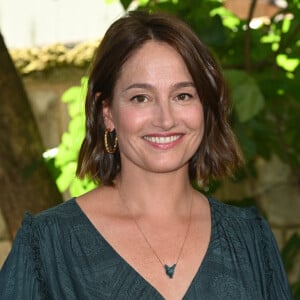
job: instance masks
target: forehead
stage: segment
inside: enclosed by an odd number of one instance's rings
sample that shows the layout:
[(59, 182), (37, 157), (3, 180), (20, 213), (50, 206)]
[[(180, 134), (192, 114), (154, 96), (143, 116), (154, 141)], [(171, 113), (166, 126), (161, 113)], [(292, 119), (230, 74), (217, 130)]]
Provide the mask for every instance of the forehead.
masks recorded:
[(159, 75), (161, 80), (165, 80), (165, 77), (178, 78), (183, 77), (184, 79), (191, 78), (185, 63), (178, 51), (168, 44), (164, 42), (152, 41), (148, 41), (139, 48), (133, 52), (123, 65), (120, 71), (118, 81), (123, 81), (142, 80), (142, 78), (151, 80), (157, 78)]

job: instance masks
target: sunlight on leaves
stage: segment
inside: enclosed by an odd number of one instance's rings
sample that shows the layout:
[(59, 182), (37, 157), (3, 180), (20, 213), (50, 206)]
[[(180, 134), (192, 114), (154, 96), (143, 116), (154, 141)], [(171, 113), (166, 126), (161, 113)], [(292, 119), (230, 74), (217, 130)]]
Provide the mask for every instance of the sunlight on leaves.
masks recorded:
[(75, 86), (68, 89), (62, 96), (62, 101), (68, 105), (68, 111), (71, 119), (69, 123), (68, 130), (63, 134), (55, 159), (55, 167), (60, 170), (59, 175), (56, 180), (57, 185), (60, 191), (64, 192), (68, 189), (72, 197), (86, 192), (95, 187), (95, 184), (89, 179), (79, 180), (75, 175), (79, 150), (85, 135), (85, 123), (84, 104), (87, 91), (87, 79), (85, 76), (81, 81), (81, 86)]
[(210, 16), (212, 17), (216, 15), (219, 15), (222, 19), (223, 25), (228, 28), (235, 31), (237, 27), (238, 27), (240, 23), (240, 19), (237, 17), (230, 11), (224, 7), (219, 7), (215, 9), (214, 9), (210, 12)]
[(276, 61), (277, 59), (277, 65), (281, 67), (287, 71), (292, 72), (294, 72), (297, 67), (298, 67), (300, 60), (300, 59), (294, 58), (290, 58), (286, 55), (284, 54), (280, 54), (279, 56), (278, 54)]
[(58, 187), (61, 192), (66, 191), (72, 182), (75, 178), (76, 164), (74, 161), (62, 166), (61, 169), (62, 172), (61, 173), (59, 176), (56, 181)]

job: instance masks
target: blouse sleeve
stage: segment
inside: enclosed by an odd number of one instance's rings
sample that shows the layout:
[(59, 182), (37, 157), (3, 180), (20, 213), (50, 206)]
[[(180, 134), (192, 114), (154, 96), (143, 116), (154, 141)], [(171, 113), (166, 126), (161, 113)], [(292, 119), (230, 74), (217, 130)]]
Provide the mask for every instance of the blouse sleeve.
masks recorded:
[(47, 299), (46, 290), (41, 274), (41, 265), (39, 249), (39, 243), (33, 220), (35, 219), (30, 214), (26, 214), (23, 221), (21, 229), (18, 232), (14, 241), (11, 251), (6, 260), (0, 272), (0, 300), (16, 300), (33, 299), (37, 300), (42, 299)]
[(284, 267), (281, 258), (277, 245), (276, 241), (272, 232), (267, 222), (263, 218), (262, 223), (262, 227), (263, 239), (262, 243), (264, 259), (265, 263), (265, 273), (268, 291), (268, 300), (276, 299), (287, 300), (292, 300), (293, 298)]

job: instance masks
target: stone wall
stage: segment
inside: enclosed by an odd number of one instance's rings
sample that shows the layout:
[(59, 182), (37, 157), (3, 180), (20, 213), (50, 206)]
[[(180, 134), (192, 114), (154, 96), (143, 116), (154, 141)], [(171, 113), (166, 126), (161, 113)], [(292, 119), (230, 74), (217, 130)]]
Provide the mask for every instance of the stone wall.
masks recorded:
[(29, 96), (32, 108), (46, 149), (50, 149), (57, 146), (60, 142), (62, 133), (67, 129), (69, 118), (66, 104), (61, 101), (62, 94), (69, 88), (73, 86), (81, 86), (80, 78), (87, 74), (85, 70), (72, 67), (68, 68), (62, 68), (54, 72), (41, 76), (28, 76), (23, 79), (27, 93)]
[[(85, 55), (81, 53), (79, 56), (84, 57), (81, 61), (71, 58), (66, 59), (67, 55), (67, 50), (60, 47), (59, 55), (60, 57), (60, 65), (55, 67), (52, 61), (56, 61), (55, 54), (52, 60), (48, 57), (43, 59), (43, 66), (37, 67), (38, 62), (29, 58), (26, 65), (24, 57), (21, 55), (22, 61), (17, 62), (20, 71), (23, 75), (24, 84), (29, 96), (36, 119), (46, 148), (51, 148), (57, 146), (60, 142), (61, 134), (66, 130), (69, 120), (66, 107), (61, 101), (61, 96), (64, 91), (70, 87), (76, 85), (80, 85), (80, 80), (87, 72), (88, 61), (91, 59), (92, 51), (89, 49)], [(278, 242), (279, 247), (282, 248), (291, 235), (296, 232), (300, 234), (300, 187), (299, 182), (296, 182), (289, 167), (281, 162), (277, 157), (273, 157), (269, 162), (259, 159), (257, 162), (258, 176), (257, 180), (253, 181), (244, 182), (243, 185), (229, 182), (214, 195), (219, 199), (240, 199), (244, 197), (255, 197), (258, 201), (260, 208), (267, 213), (268, 220)], [(0, 213), (0, 266), (1, 266), (10, 248), (10, 243), (5, 228), (5, 224)], [(291, 283), (300, 279), (300, 255), (298, 261), (289, 275)], [(38, 71), (34, 71), (34, 64), (35, 64)], [(39, 53), (35, 53), (36, 57), (40, 57)], [(73, 53), (77, 52), (72, 48)], [(48, 49), (51, 53), (54, 51)]]

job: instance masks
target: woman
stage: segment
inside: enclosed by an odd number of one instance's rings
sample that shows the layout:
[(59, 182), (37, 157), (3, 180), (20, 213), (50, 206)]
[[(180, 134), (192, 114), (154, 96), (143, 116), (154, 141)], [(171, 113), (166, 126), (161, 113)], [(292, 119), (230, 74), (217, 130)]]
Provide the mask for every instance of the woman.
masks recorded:
[(107, 32), (97, 52), (90, 75), (86, 107), (86, 136), (80, 151), (77, 175), (82, 178), (87, 175), (103, 185), (95, 190), (35, 216), (27, 215), (14, 243), (13, 248), (1, 273), (1, 299), (209, 299), (292, 299), (275, 241), (267, 224), (253, 209), (243, 209), (227, 206), (194, 190), (190, 182), (206, 183), (211, 178), (219, 178), (229, 174), (242, 163), (242, 159), (227, 120), (229, 105), (222, 76), (215, 62), (199, 39), (185, 24), (171, 16), (136, 12), (132, 12), (114, 23)]

